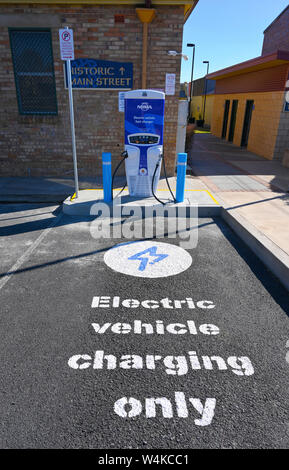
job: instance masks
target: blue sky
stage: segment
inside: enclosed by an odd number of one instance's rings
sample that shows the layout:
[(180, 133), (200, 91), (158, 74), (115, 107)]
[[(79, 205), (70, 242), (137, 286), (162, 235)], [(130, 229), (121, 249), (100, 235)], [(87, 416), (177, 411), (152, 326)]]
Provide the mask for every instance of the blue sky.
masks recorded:
[(200, 0), (184, 26), (183, 47), (183, 53), (189, 56), (189, 61), (182, 60), (181, 82), (190, 81), (192, 58), (192, 48), (185, 47), (188, 42), (196, 44), (194, 75), (194, 79), (204, 76), (206, 72), (206, 65), (201, 62), (205, 60), (210, 60), (210, 72), (212, 72), (261, 55), (263, 36), (263, 32), (266, 28), (285, 8), (288, 4), (288, 0)]

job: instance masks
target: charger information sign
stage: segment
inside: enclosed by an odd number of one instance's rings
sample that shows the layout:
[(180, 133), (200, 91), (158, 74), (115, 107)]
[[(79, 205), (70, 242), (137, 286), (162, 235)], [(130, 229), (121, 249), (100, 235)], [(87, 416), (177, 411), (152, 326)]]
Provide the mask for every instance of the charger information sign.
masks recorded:
[(133, 138), (132, 135), (137, 134), (140, 136), (146, 134), (151, 134), (159, 137), (158, 142), (159, 145), (163, 145), (164, 110), (165, 102), (164, 93), (148, 90), (145, 97), (141, 93), (139, 97), (135, 94), (141, 91), (141, 89), (125, 94), (125, 144), (134, 144), (139, 145), (152, 144), (157, 142), (150, 142), (149, 136), (145, 141), (141, 142), (141, 139)]
[(133, 90), (125, 94), (125, 148), (128, 153), (128, 157), (125, 162), (126, 166), (126, 173), (130, 195), (149, 197), (153, 195), (152, 186), (156, 187), (159, 178), (161, 162), (163, 151), (164, 108), (165, 104), (165, 94), (154, 90)]

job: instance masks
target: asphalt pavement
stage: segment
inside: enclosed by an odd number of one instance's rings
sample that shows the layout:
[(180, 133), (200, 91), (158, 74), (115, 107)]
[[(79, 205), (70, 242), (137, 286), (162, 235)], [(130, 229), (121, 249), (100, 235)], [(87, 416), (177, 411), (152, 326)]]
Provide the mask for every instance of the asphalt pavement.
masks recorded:
[(160, 449), (233, 448), (289, 448), (288, 398), (289, 370), (287, 342), (289, 338), (289, 311), (288, 292), (220, 218), (192, 220), (189, 234), (198, 242), (193, 249), (181, 247), (179, 238), (148, 238), (145, 242), (122, 237), (97, 239), (93, 220), (63, 215), (57, 206), (3, 204), (0, 208), (1, 257), (0, 376), (0, 448), (63, 448)]

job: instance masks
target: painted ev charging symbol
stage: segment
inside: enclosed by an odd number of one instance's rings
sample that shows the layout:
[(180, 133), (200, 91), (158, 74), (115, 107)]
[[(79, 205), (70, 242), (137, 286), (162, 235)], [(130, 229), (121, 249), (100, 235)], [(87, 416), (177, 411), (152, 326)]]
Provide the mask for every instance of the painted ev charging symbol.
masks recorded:
[[(141, 262), (138, 269), (141, 271), (144, 271), (149, 261), (149, 258), (150, 257), (154, 257), (154, 259), (149, 263), (152, 264), (156, 263), (162, 260), (168, 256), (168, 254), (158, 254), (156, 253), (157, 249), (157, 245), (147, 249), (134, 255), (129, 257), (128, 260), (140, 260)], [(148, 257), (143, 256), (147, 253), (149, 253), (149, 255), (150, 256)]]
[(104, 256), (104, 262), (112, 269), (123, 274), (137, 277), (156, 278), (167, 277), (176, 275), (188, 269), (192, 263), (192, 256), (184, 249), (174, 244), (159, 242), (154, 242), (147, 240), (145, 241), (133, 241), (119, 244), (108, 250)]

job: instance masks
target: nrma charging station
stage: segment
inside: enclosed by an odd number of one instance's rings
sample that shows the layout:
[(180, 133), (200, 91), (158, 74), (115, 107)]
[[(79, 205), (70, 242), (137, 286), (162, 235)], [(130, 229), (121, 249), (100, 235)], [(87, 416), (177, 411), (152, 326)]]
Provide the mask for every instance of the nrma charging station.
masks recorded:
[(163, 152), (164, 109), (165, 105), (165, 93), (153, 90), (134, 90), (125, 93), (125, 149), (127, 153), (127, 157), (125, 163), (127, 182), (130, 195), (138, 197), (150, 197), (156, 189), (160, 177), (161, 163)]
[[(160, 176), (161, 166), (163, 161), (165, 178), (174, 203), (183, 202), (184, 198), (186, 171), (187, 153), (178, 153), (177, 166), (176, 195), (173, 194), (167, 177), (163, 152), (164, 117), (165, 101), (165, 94), (159, 91), (142, 89), (144, 90), (133, 90), (125, 93), (125, 124), (124, 128), (125, 140), (125, 151), (121, 153), (122, 158), (114, 171), (113, 175), (111, 175), (111, 152), (102, 152), (103, 172), (103, 184), (104, 202), (111, 202), (113, 199), (114, 178), (123, 162), (125, 161), (126, 177), (129, 195), (138, 198), (148, 198), (152, 196), (161, 204), (165, 204), (172, 201), (164, 202), (157, 197), (156, 192)], [(118, 195), (125, 189), (125, 185)]]

